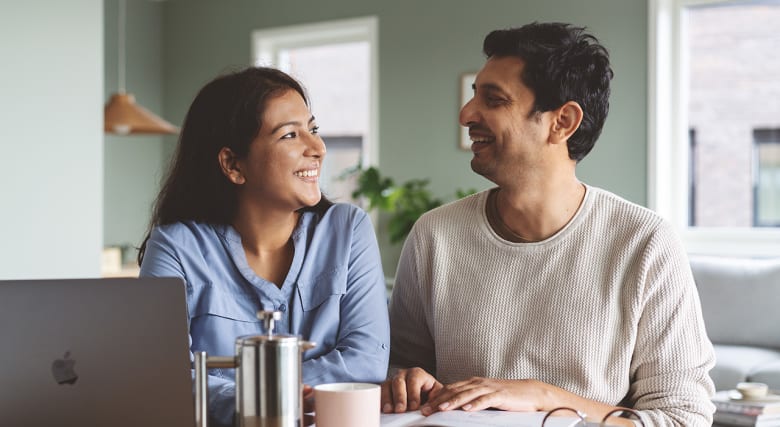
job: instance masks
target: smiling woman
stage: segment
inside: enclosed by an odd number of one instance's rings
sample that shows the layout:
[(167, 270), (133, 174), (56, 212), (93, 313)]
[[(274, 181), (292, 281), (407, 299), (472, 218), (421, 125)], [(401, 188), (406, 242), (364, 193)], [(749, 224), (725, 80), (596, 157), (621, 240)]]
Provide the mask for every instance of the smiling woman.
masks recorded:
[[(302, 86), (282, 71), (258, 66), (216, 78), (198, 93), (185, 119), (173, 164), (155, 206), (150, 229), (139, 255), (142, 276), (182, 277), (186, 282), (192, 352), (204, 351), (211, 355), (233, 355), (236, 337), (263, 333), (256, 315), (261, 309), (281, 313), (274, 332), (301, 336), (319, 345), (303, 354), (303, 382), (314, 385), (330, 382), (378, 382), (385, 378), (389, 353), (389, 329), (383, 275), (374, 231), (367, 213), (352, 205), (329, 202), (320, 192), (319, 177), (326, 151)], [(233, 425), (235, 385), (234, 372), (215, 369), (209, 378), (210, 415), (217, 425)]]
[(273, 66), (305, 82), (308, 93), (317, 109), (317, 118), (324, 124), (321, 135), (328, 147), (329, 162), (321, 169), (320, 182), (324, 192), (332, 200), (357, 202), (349, 196), (355, 188), (354, 180), (341, 178), (344, 171), (359, 165), (375, 165), (378, 161), (378, 18), (371, 16), (260, 29), (252, 33), (254, 61), (256, 65)]
[[(318, 128), (301, 93), (290, 89), (272, 97), (269, 102), (270, 106), (263, 114), (260, 130), (243, 155), (238, 154), (228, 147), (222, 147), (218, 155), (222, 171), (228, 179), (237, 185), (238, 216), (253, 212), (255, 206), (267, 217), (271, 211), (279, 211), (284, 216), (295, 210), (318, 204), (322, 197), (318, 182), (319, 172), (327, 149), (318, 134)], [(252, 222), (250, 218), (246, 218), (248, 224)]]

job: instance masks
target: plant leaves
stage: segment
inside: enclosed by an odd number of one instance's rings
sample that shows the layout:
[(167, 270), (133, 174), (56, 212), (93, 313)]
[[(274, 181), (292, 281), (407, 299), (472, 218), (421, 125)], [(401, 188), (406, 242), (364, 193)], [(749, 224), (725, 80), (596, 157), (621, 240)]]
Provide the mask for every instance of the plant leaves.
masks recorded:
[[(443, 201), (435, 197), (428, 189), (429, 179), (410, 179), (398, 187), (390, 177), (383, 177), (377, 168), (371, 167), (364, 169), (357, 167), (356, 169), (347, 171), (343, 175), (359, 174), (357, 181), (357, 187), (351, 196), (356, 199), (361, 197), (368, 203), (367, 210), (379, 209), (389, 214), (387, 226), (390, 243), (398, 243), (403, 241), (411, 230), (413, 225), (421, 215), (430, 210), (442, 205)], [(457, 188), (455, 195), (458, 199), (475, 193), (475, 189), (462, 190)]]

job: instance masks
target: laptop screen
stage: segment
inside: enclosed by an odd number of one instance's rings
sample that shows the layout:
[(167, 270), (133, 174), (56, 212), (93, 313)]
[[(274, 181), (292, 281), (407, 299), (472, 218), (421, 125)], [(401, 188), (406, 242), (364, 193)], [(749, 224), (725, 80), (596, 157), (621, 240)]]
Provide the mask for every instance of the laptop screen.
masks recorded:
[(104, 425), (113, 427), (148, 426), (190, 427), (194, 425), (194, 412), (187, 326), (187, 313), (184, 283), (176, 278), (114, 278), (106, 279), (20, 280), (0, 281), (0, 385), (0, 426)]

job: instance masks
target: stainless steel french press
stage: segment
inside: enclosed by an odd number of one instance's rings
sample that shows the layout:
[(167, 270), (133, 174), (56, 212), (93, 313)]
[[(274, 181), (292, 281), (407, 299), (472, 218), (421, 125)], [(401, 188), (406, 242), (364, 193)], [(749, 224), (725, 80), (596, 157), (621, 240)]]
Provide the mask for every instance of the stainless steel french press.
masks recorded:
[(194, 352), (195, 378), (195, 394), (196, 426), (207, 427), (208, 390), (207, 385), (207, 368), (219, 368), (236, 369), (236, 402), (235, 425), (239, 427), (303, 427), (302, 376), (302, 352), (314, 347), (315, 343), (302, 340), (299, 336), (273, 334), (274, 321), (281, 319), (281, 313), (277, 311), (259, 311), (256, 316), (264, 322), (266, 335), (241, 336), (236, 339), (235, 356), (209, 356), (204, 352)]

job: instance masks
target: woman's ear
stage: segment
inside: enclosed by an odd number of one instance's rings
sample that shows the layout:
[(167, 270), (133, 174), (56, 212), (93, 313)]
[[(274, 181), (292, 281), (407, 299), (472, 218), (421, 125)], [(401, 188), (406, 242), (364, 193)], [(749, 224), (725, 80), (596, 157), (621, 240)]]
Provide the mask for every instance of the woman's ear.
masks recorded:
[(242, 172), (236, 155), (228, 147), (223, 147), (218, 154), (218, 160), (223, 173), (232, 183), (239, 185), (245, 183), (245, 178)]
[(555, 112), (551, 133), (552, 137), (561, 142), (566, 143), (568, 140), (579, 127), (583, 118), (583, 111), (580, 105), (576, 102), (572, 101), (568, 101), (558, 108)]

